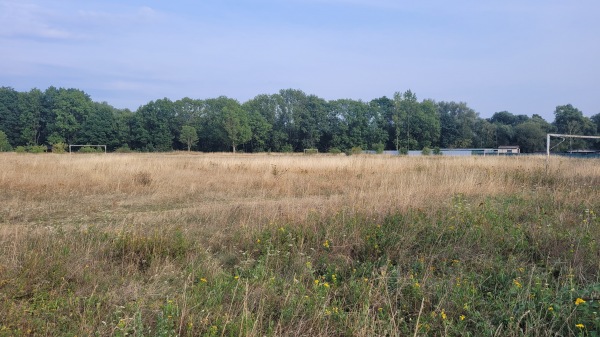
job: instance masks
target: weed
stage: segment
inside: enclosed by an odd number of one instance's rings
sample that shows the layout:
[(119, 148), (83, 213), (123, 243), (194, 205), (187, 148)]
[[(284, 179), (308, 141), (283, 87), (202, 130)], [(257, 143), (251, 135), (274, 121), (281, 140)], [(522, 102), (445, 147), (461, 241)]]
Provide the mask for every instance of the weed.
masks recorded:
[(153, 180), (152, 177), (151, 173), (147, 171), (137, 171), (133, 176), (133, 181), (137, 184), (141, 186), (147, 186), (151, 185)]

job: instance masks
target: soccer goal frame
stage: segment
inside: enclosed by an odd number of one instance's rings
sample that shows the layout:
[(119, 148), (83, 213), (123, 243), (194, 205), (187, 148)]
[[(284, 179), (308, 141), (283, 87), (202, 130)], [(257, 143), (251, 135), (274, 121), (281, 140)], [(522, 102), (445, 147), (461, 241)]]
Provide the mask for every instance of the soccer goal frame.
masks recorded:
[(547, 142), (546, 146), (547, 158), (549, 158), (550, 154), (551, 146), (550, 148), (551, 137), (562, 138), (579, 138), (596, 139), (600, 139), (600, 136), (591, 136), (579, 135), (559, 134), (549, 134), (551, 133), (547, 134)]
[(75, 144), (73, 145), (69, 145), (69, 152), (71, 155), (72, 151), (72, 147), (95, 147), (104, 148), (104, 152), (106, 155), (107, 151), (107, 145), (101, 144), (89, 144), (83, 145)]

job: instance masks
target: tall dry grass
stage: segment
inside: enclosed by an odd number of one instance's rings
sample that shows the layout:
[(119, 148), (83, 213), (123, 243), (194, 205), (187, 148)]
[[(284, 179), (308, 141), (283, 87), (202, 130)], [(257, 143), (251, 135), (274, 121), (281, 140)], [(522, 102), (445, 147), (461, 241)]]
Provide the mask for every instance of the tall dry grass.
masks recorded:
[[(235, 320), (241, 334), (308, 335), (345, 334), (337, 330), (342, 325), (364, 337), (376, 333), (400, 333), (408, 321), (399, 321), (395, 315), (407, 310), (403, 319), (416, 319), (421, 298), (407, 304), (395, 303), (393, 298), (415, 299), (402, 292), (414, 285), (413, 273), (397, 279), (399, 293), (391, 293), (387, 283), (360, 283), (389, 269), (384, 259), (396, 260), (397, 268), (407, 263), (425, 263), (432, 267), (446, 254), (460, 255), (470, 263), (469, 272), (493, 270), (494, 253), (486, 257), (497, 245), (499, 257), (508, 259), (513, 250), (533, 255), (534, 268), (543, 261), (548, 273), (568, 271), (581, 284), (599, 282), (593, 242), (573, 240), (570, 235), (581, 228), (583, 213), (600, 208), (600, 166), (598, 161), (551, 158), (547, 172), (545, 157), (397, 157), (378, 155), (344, 156), (316, 155), (148, 154), (35, 155), (0, 154), (0, 302), (5, 304), (0, 321), (11, 333), (46, 334), (63, 329), (61, 333), (112, 335), (135, 330), (135, 324), (160, 328), (163, 315), (177, 317), (177, 329), (210, 334), (216, 316), (220, 317), (219, 332)], [(361, 296), (351, 294), (326, 297), (326, 303), (305, 314), (296, 297), (313, 296), (285, 287), (292, 280), (310, 287), (313, 277), (331, 282), (332, 268), (348, 274), (366, 261), (375, 268), (356, 278)], [(350, 300), (342, 296), (368, 299), (361, 308), (347, 307), (345, 320), (329, 326), (320, 322)], [(432, 285), (431, 298), (424, 302), (428, 313), (439, 314), (447, 294)], [(195, 300), (204, 277), (223, 288)], [(371, 225), (391, 222), (395, 229), (373, 241)], [(242, 271), (249, 274), (245, 285), (232, 285), (220, 279)], [(295, 308), (288, 324), (281, 323), (273, 308)], [(198, 306), (212, 300), (222, 313), (203, 312)], [(507, 335), (517, 335), (520, 326), (493, 325)], [(421, 281), (438, 278), (443, 285), (443, 275), (435, 275), (435, 268), (420, 275)], [(595, 240), (594, 225), (589, 222), (584, 237)], [(379, 315), (376, 308), (387, 308), (394, 311), (394, 317)], [(277, 255), (283, 250), (293, 248), (294, 259)], [(36, 319), (14, 320), (26, 312)], [(260, 239), (271, 241), (272, 248), (261, 247)], [(455, 231), (468, 223), (464, 236)], [(492, 226), (498, 222), (507, 228), (499, 231)], [(305, 270), (307, 261), (315, 264), (314, 269)], [(173, 313), (169, 300), (178, 304)], [(492, 324), (470, 327), (473, 331)], [(272, 289), (285, 289), (283, 296)], [(269, 321), (282, 325), (269, 327)]]
[(455, 194), (479, 198), (517, 193), (524, 191), (549, 193), (560, 199), (576, 198), (584, 203), (595, 196), (585, 190), (598, 185), (600, 167), (594, 162), (553, 158), (550, 168), (553, 178), (561, 181), (544, 191), (545, 161), (544, 157), (452, 157), (324, 156), (239, 155), (217, 154), (192, 155), (184, 154), (34, 155), (4, 154), (0, 163), (1, 215), (4, 224), (17, 225), (48, 224), (56, 221), (70, 224), (102, 221), (153, 224), (178, 221), (185, 223), (194, 222), (210, 225), (214, 223), (251, 227), (270, 221), (304, 222), (309, 215), (329, 216), (343, 210), (377, 216), (393, 211), (414, 208), (434, 208), (444, 204)]

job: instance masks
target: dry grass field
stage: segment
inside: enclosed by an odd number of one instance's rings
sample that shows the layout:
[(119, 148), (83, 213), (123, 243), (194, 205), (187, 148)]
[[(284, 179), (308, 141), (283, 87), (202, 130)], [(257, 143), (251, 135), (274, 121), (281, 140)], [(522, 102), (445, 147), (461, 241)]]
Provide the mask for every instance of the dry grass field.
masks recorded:
[(600, 160), (552, 158), (547, 171), (544, 157), (393, 157), (381, 155), (341, 156), (322, 155), (136, 154), (40, 155), (0, 153), (0, 336), (26, 335), (105, 336), (321, 336), (500, 336), (599, 335), (598, 300), (600, 293), (600, 187)]

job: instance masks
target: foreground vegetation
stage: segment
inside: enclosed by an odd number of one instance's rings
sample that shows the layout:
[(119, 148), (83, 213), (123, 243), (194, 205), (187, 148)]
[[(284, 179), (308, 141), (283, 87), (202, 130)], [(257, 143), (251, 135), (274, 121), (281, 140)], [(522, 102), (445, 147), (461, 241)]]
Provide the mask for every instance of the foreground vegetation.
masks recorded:
[(2, 153), (0, 167), (0, 336), (26, 335), (105, 336), (257, 336), (269, 335), (402, 336), (598, 336), (600, 332), (599, 306), (600, 288), (600, 161), (552, 158), (546, 173), (544, 158), (335, 156), (139, 154), (74, 155)]

